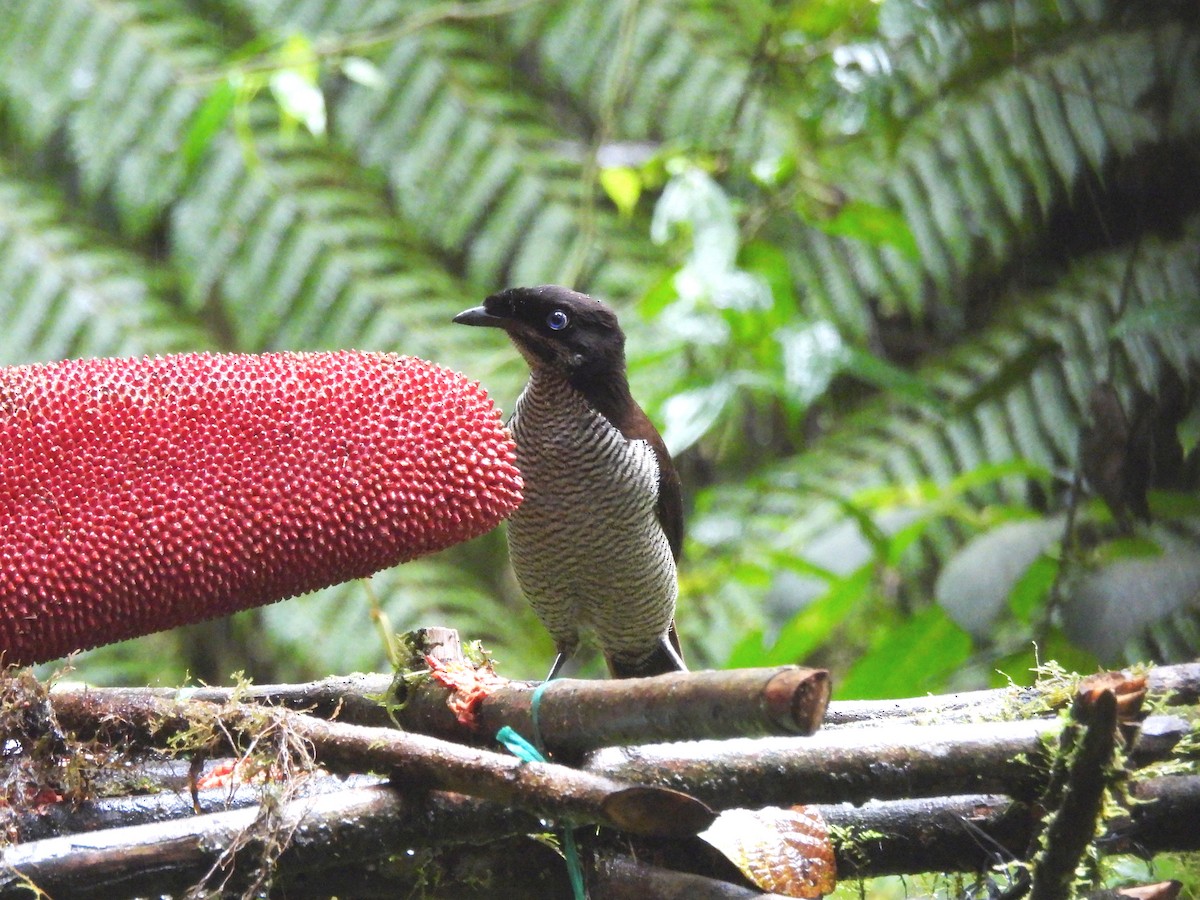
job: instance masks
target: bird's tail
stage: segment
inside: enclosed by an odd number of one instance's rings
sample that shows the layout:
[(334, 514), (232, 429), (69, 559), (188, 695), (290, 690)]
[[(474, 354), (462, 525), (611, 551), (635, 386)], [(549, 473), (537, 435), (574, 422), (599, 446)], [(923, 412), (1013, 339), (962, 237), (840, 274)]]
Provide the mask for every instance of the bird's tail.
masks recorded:
[(646, 677), (680, 671), (687, 671), (682, 655), (675, 625), (673, 621), (668, 631), (655, 647), (650, 655), (634, 663), (610, 657), (606, 657), (610, 675), (614, 678), (627, 678)]

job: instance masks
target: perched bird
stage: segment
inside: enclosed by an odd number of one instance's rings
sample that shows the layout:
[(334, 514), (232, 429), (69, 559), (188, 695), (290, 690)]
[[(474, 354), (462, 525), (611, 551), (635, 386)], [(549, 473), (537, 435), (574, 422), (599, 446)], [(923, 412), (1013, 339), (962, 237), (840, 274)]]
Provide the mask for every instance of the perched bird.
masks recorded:
[(683, 524), (680, 481), (663, 440), (629, 391), (624, 350), (625, 336), (613, 311), (602, 302), (562, 286), (512, 288), (487, 297), (483, 305), (459, 313), (454, 323), (504, 329), (529, 365), (531, 374), (509, 423), (517, 448), (517, 464), (524, 481), (524, 500), (509, 522), (510, 558), (520, 586), (557, 645), (558, 655), (548, 678), (553, 678), (578, 647), (582, 633), (593, 634), (614, 677), (640, 677), (685, 669), (674, 624), (677, 585), (676, 564), (682, 544)]

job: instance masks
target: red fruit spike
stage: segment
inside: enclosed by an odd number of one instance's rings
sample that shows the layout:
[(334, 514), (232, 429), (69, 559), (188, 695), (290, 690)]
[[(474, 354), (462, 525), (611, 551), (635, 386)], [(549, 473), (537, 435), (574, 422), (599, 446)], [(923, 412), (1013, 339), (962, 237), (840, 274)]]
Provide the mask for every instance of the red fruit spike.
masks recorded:
[(519, 505), (522, 487), (513, 445), (493, 404), (476, 382), (418, 359), (387, 354), (347, 352), (246, 355), (189, 354), (162, 358), (81, 360), (0, 369), (0, 662), (24, 665), (61, 657), (69, 652), (235, 612), (353, 579), (474, 537), (491, 529)]

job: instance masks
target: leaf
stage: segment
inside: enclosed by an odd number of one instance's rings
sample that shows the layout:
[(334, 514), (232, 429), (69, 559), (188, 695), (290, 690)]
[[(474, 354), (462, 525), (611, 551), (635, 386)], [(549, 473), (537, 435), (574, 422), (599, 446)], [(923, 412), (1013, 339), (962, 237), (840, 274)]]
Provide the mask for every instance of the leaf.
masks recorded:
[[(809, 603), (783, 626), (771, 648), (762, 653), (759, 660), (733, 659), (729, 661), (729, 667), (787, 665), (800, 663), (822, 643), (869, 594), (874, 568), (866, 564), (847, 577), (837, 580), (824, 595)], [(743, 652), (749, 651), (750, 647), (738, 647)]]
[(1182, 297), (1174, 297), (1169, 299), (1153, 302), (1128, 310), (1110, 329), (1111, 336), (1115, 338), (1123, 338), (1143, 332), (1152, 332), (1164, 329), (1180, 329), (1184, 331), (1194, 331), (1200, 329), (1200, 307)]
[[(934, 594), (936, 601), (955, 622), (975, 636), (985, 637), (1006, 607), (1012, 607), (1014, 595), (1023, 579), (1028, 575), (1032, 580), (1025, 588), (1033, 591), (1044, 571), (1029, 576), (1030, 569), (1061, 537), (1063, 526), (1061, 519), (1033, 519), (1006, 523), (977, 536), (960, 549), (944, 566), (935, 583)], [(1027, 605), (1031, 598), (1024, 594), (1017, 605)]]
[(827, 233), (857, 240), (869, 245), (889, 245), (908, 258), (914, 260), (920, 257), (919, 249), (904, 215), (895, 209), (858, 200), (850, 200), (843, 205), (832, 219), (823, 220), (818, 217), (813, 220), (816, 226)]
[(665, 787), (639, 785), (615, 790), (605, 796), (601, 803), (602, 810), (621, 828), (637, 834), (666, 837), (684, 837), (698, 834), (713, 823), (718, 815), (704, 803), (681, 791)]
[(774, 807), (726, 810), (699, 836), (729, 859), (756, 886), (764, 891), (789, 897), (816, 898), (832, 892), (836, 885), (836, 863), (833, 846), (824, 820), (816, 810), (801, 805), (789, 809)]
[(1123, 556), (1079, 572), (1069, 585), (1069, 601), (1063, 609), (1063, 629), (1070, 639), (1099, 658), (1105, 665), (1124, 663), (1125, 646), (1155, 624), (1182, 611), (1200, 609), (1200, 548), (1193, 539), (1178, 536), (1163, 529), (1155, 529), (1152, 536), (1162, 546), (1161, 554), (1154, 556)]
[(692, 243), (689, 266), (703, 272), (726, 272), (733, 269), (740, 241), (737, 222), (729, 198), (713, 178), (697, 166), (688, 166), (668, 182), (656, 204), (651, 224), (651, 239), (658, 244), (665, 244), (681, 234), (690, 234)]
[(744, 270), (761, 278), (767, 285), (774, 300), (770, 323), (777, 327), (795, 321), (797, 314), (797, 304), (795, 292), (795, 284), (786, 252), (781, 247), (764, 240), (753, 240), (742, 246), (738, 260)]
[(1161, 557), (1163, 553), (1163, 548), (1157, 541), (1144, 537), (1134, 536), (1115, 538), (1097, 547), (1094, 553), (1095, 561), (1101, 563), (1106, 563), (1122, 559), (1144, 559)]
[(324, 136), (326, 129), (326, 116), (324, 96), (318, 85), (304, 76), (300, 71), (293, 69), (286, 69), (272, 73), (269, 83), (272, 93), (286, 118), (300, 123), (314, 136)]
[(779, 330), (776, 336), (782, 350), (785, 383), (792, 399), (803, 407), (809, 406), (821, 397), (844, 364), (847, 357), (847, 349), (835, 327), (827, 321), (819, 321), (805, 326), (789, 326)]
[(672, 455), (678, 455), (703, 437), (722, 417), (726, 407), (734, 396), (734, 387), (729, 380), (721, 380), (705, 386), (691, 389), (672, 396), (663, 404), (662, 413), (664, 424), (663, 439)]
[(600, 169), (599, 184), (622, 216), (629, 217), (634, 212), (642, 190), (642, 179), (637, 170), (627, 166), (613, 166)]
[(918, 407), (942, 414), (949, 412), (949, 405), (931, 389), (925, 380), (861, 348), (847, 345), (842, 362), (846, 372), (877, 386)]
[(340, 71), (350, 80), (362, 86), (378, 90), (384, 89), (385, 79), (379, 68), (371, 61), (362, 57), (352, 56), (342, 60), (340, 64)]
[(193, 116), (183, 142), (182, 153), (186, 167), (190, 171), (208, 148), (216, 135), (226, 124), (234, 108), (237, 92), (232, 83), (226, 78), (220, 82), (209, 94)]
[(839, 698), (844, 699), (876, 699), (918, 695), (941, 688), (946, 680), (971, 654), (972, 642), (968, 634), (956, 625), (940, 607), (932, 606), (885, 633), (869, 652), (854, 665), (840, 683)]
[(1059, 560), (1044, 552), (1037, 557), (1017, 581), (1009, 595), (1008, 606), (1016, 619), (1024, 623), (1032, 623), (1037, 612), (1043, 608), (1058, 574), (1060, 566)]

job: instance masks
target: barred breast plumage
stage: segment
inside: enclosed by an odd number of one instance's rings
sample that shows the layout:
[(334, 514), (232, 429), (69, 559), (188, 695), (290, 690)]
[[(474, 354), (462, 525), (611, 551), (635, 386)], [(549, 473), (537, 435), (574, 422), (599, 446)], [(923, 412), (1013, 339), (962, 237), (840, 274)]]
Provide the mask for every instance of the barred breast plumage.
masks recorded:
[(625, 662), (637, 662), (651, 652), (672, 622), (677, 590), (676, 568), (668, 541), (655, 515), (660, 471), (654, 453), (645, 441), (629, 440), (561, 377), (536, 370), (518, 402), (510, 426), (517, 444), (517, 462), (525, 483), (524, 501), (509, 523), (510, 558), (521, 588), (560, 648), (575, 648), (581, 632), (592, 631), (606, 654)]

